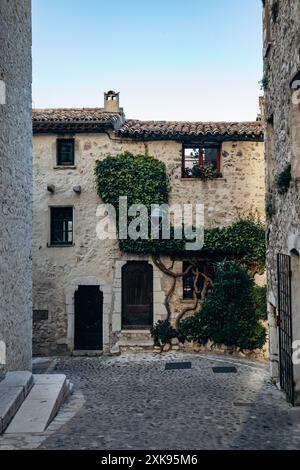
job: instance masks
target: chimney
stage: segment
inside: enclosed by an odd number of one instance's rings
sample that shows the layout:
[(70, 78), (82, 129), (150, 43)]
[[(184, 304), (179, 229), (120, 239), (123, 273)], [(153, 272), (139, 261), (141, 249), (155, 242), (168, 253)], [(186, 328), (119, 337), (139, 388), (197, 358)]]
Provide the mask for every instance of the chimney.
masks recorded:
[(119, 92), (117, 92), (117, 93), (111, 90), (105, 93), (104, 94), (104, 108), (106, 112), (114, 112), (119, 113), (117, 112), (122, 112), (122, 110), (119, 106)]

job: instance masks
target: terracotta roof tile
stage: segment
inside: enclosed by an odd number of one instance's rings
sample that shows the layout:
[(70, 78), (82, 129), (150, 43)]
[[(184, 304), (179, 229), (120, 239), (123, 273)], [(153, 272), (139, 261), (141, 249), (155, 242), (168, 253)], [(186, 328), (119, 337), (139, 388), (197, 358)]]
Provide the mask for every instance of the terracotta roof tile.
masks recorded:
[(250, 122), (207, 122), (151, 121), (126, 120), (124, 124), (118, 131), (119, 135), (124, 137), (141, 138), (178, 138), (188, 136), (193, 137), (212, 136), (239, 137), (255, 139), (263, 139), (263, 129), (260, 121)]
[(124, 121), (124, 115), (121, 113), (106, 112), (103, 108), (60, 108), (56, 109), (33, 109), (33, 129), (34, 133), (56, 131), (56, 130), (89, 131), (101, 131), (101, 129), (114, 128), (119, 124), (119, 127)]
[(108, 112), (101, 108), (61, 108), (57, 109), (33, 109), (33, 129), (34, 133), (54, 132), (58, 131), (87, 132), (99, 132), (106, 129), (116, 129), (120, 137), (124, 137), (138, 139), (180, 139), (185, 137), (196, 138), (200, 138), (204, 136), (219, 138), (227, 138), (257, 140), (263, 140), (263, 129), (260, 121), (252, 122), (198, 122), (176, 121), (150, 121), (126, 120), (122, 112), (118, 113)]

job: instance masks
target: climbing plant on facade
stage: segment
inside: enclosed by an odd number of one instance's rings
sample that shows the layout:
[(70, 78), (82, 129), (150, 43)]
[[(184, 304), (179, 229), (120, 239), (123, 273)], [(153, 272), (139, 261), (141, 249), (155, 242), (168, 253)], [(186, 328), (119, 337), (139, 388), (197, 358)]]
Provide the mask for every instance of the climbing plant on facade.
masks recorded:
[(231, 347), (238, 347), (242, 349), (251, 349), (262, 348), (266, 339), (266, 330), (261, 321), (265, 319), (265, 312), (257, 307), (256, 302), (256, 296), (253, 279), (249, 275), (238, 263), (231, 261), (224, 261), (216, 264), (214, 290), (207, 295), (205, 299), (201, 310), (195, 315), (182, 320), (180, 327), (182, 337), (204, 345), (210, 340), (216, 345), (225, 345)]
[[(189, 252), (185, 251), (186, 239), (174, 239), (174, 230), (171, 226), (170, 239), (129, 239), (119, 239), (119, 247), (122, 253), (151, 256), (156, 267), (172, 280), (171, 286), (165, 298), (165, 306), (168, 313), (168, 321), (171, 317), (170, 301), (175, 291), (177, 281), (189, 272), (193, 273), (194, 281), (193, 305), (185, 308), (177, 315), (175, 326), (178, 330), (180, 321), (186, 313), (201, 309), (208, 291), (213, 287), (213, 281), (204, 273), (199, 270), (197, 258), (201, 257), (212, 258), (217, 261), (224, 260), (238, 260), (252, 276), (257, 273), (263, 273), (265, 265), (265, 230), (263, 224), (252, 216), (239, 220), (227, 227), (221, 228), (206, 229), (204, 233), (204, 247), (198, 252)], [(151, 215), (151, 205), (156, 204), (160, 205), (168, 203), (169, 190), (165, 164), (157, 159), (148, 155), (136, 155), (127, 152), (114, 156), (109, 156), (103, 160), (96, 163), (95, 174), (98, 194), (105, 203), (113, 205), (119, 217), (119, 198), (126, 195), (128, 205), (143, 204), (148, 210), (148, 214)], [(188, 266), (184, 272), (178, 272), (174, 267), (176, 257), (187, 261)], [(168, 267), (162, 256), (171, 257), (171, 262)], [(198, 280), (201, 276), (203, 283), (202, 289), (198, 290)], [(130, 223), (130, 216), (125, 223)], [(149, 234), (150, 232), (150, 216), (149, 218)]]

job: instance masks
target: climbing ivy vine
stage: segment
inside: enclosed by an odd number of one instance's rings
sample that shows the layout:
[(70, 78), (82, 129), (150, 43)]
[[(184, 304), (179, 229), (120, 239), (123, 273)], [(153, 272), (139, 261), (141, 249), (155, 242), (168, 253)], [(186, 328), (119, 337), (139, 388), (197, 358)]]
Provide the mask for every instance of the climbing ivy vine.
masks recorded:
[[(109, 156), (103, 160), (96, 162), (95, 174), (98, 195), (106, 203), (112, 204), (115, 208), (118, 216), (119, 208), (119, 196), (127, 196), (128, 206), (135, 204), (145, 204), (150, 214), (151, 204), (168, 204), (169, 189), (165, 166), (163, 162), (149, 155), (136, 155), (126, 152), (115, 156)], [(204, 237), (204, 248), (196, 255), (213, 256), (219, 259), (238, 259), (250, 273), (263, 273), (265, 264), (265, 229), (263, 224), (252, 215), (223, 228), (206, 229)], [(119, 241), (120, 250), (125, 253), (140, 255), (167, 256), (181, 256), (188, 255), (185, 251), (186, 239), (178, 240), (173, 238), (173, 230), (171, 226), (171, 240), (154, 240), (150, 238), (146, 240), (141, 239), (135, 240), (128, 239)]]

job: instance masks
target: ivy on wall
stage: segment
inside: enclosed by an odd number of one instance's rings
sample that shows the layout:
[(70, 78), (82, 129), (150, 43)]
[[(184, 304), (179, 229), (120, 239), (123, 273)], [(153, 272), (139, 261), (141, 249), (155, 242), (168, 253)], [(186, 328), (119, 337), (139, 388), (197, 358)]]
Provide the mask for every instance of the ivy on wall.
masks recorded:
[(148, 209), (153, 204), (159, 204), (168, 203), (168, 185), (165, 164), (159, 160), (147, 155), (134, 155), (126, 151), (125, 153), (114, 156), (109, 156), (102, 161), (97, 161), (95, 171), (98, 194), (105, 203), (112, 204), (118, 210), (119, 200), (119, 196), (127, 196), (128, 200), (128, 205), (137, 204), (144, 204)]
[[(120, 196), (128, 196), (128, 206), (134, 204), (144, 204), (150, 212), (151, 204), (168, 204), (169, 187), (164, 163), (155, 158), (148, 155), (136, 155), (126, 152), (115, 156), (109, 156), (102, 161), (96, 162), (95, 174), (98, 194), (105, 203), (113, 204), (118, 214)], [(239, 220), (228, 227), (209, 229), (205, 229), (204, 244), (200, 254), (219, 258), (238, 258), (249, 271), (263, 273), (265, 265), (265, 229), (263, 224), (252, 216)], [(126, 253), (140, 255), (184, 255), (186, 239), (178, 240), (172, 238), (173, 228), (171, 227), (171, 240), (144, 240), (140, 239), (136, 240), (119, 240), (120, 250)]]
[[(97, 190), (98, 195), (104, 202), (114, 206), (117, 213), (117, 219), (119, 219), (119, 197), (126, 196), (128, 207), (134, 204), (142, 204), (147, 207), (149, 215), (151, 213), (151, 204), (167, 204), (169, 197), (169, 190), (165, 164), (159, 160), (149, 155), (136, 155), (126, 152), (115, 156), (109, 156), (102, 161), (97, 161), (95, 171)], [(135, 240), (129, 239), (123, 240), (119, 239), (119, 247), (122, 252), (130, 253), (139, 255), (148, 254), (156, 254), (169, 255), (184, 251), (185, 240), (176, 240), (173, 236), (173, 229), (171, 227), (169, 240), (154, 240), (150, 239), (146, 240), (142, 239)], [(150, 232), (150, 219), (149, 221), (149, 234)], [(127, 222), (130, 223), (130, 217)]]

